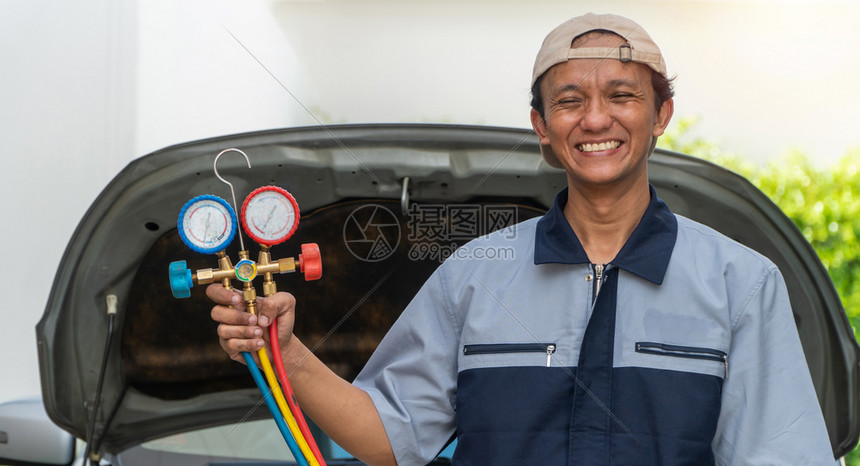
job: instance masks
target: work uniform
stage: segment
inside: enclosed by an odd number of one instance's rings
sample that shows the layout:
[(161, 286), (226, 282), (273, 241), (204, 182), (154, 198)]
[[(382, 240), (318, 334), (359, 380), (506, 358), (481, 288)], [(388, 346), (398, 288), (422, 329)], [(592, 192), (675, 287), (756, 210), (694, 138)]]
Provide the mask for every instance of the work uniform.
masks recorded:
[(672, 213), (651, 188), (651, 203), (631, 237), (610, 264), (592, 265), (563, 214), (568, 190), (561, 191), (547, 214), (471, 242), (434, 272), (388, 333), (354, 384), (369, 393), (381, 417), (399, 465), (427, 464), (456, 433), (455, 464), (530, 465), (595, 464), (834, 464), (831, 447), (794, 322), (784, 281), (776, 267), (766, 258), (704, 226)]

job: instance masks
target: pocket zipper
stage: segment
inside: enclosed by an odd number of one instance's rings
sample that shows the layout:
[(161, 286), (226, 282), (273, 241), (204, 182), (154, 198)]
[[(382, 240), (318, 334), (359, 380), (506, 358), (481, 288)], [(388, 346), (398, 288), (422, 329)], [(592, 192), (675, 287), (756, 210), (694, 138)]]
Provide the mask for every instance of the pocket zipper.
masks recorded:
[(723, 363), (725, 368), (724, 378), (727, 378), (728, 372), (728, 366), (727, 353), (722, 351), (708, 348), (684, 346), (666, 344), (651, 342), (635, 342), (635, 351), (641, 353), (661, 355), (684, 358), (693, 359), (711, 360)]
[(513, 343), (509, 344), (479, 344), (465, 345), (463, 351), (463, 355), (488, 354), (513, 353), (540, 352), (545, 352), (547, 356), (546, 367), (550, 367), (552, 355), (556, 350), (557, 345), (553, 343)]

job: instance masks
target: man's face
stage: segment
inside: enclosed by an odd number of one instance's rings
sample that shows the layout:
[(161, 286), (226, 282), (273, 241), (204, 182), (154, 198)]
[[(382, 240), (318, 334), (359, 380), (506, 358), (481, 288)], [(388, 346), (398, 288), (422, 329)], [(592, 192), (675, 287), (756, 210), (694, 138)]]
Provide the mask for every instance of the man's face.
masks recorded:
[[(636, 181), (647, 180), (647, 159), (653, 140), (663, 133), (672, 115), (673, 103), (670, 99), (656, 110), (654, 92), (651, 82), (651, 70), (645, 65), (633, 62), (624, 63), (616, 59), (574, 59), (554, 66), (545, 73), (541, 85), (545, 112), (544, 119), (532, 109), (532, 122), (542, 144), (549, 144), (567, 172), (570, 181), (584, 187), (589, 186), (628, 185)], [(577, 46), (588, 47), (615, 47), (622, 40), (618, 35), (607, 34), (588, 38)]]

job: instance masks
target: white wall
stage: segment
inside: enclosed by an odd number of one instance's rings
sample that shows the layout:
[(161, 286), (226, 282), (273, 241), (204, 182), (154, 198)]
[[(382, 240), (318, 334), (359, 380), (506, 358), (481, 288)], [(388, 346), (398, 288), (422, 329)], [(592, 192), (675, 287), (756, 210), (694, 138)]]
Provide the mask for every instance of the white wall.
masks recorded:
[[(528, 84), (534, 55), (547, 31), (565, 19), (587, 11), (620, 13), (640, 21), (663, 49), (671, 74), (677, 75), (676, 116), (701, 116), (696, 133), (717, 140), (723, 147), (762, 161), (798, 147), (823, 162), (835, 160), (849, 147), (860, 143), (860, 109), (846, 92), (852, 76), (860, 75), (860, 37), (855, 33), (860, 3), (845, 1), (760, 0), (732, 1), (537, 0), (405, 1), (393, 0), (251, 1), (159, 0), (140, 2), (138, 148), (142, 154), (167, 144), (205, 136), (270, 127), (339, 122), (446, 122), (528, 127)], [(228, 34), (225, 28), (238, 37), (249, 53)], [(280, 82), (257, 63), (256, 56)]]
[[(291, 44), (287, 41), (274, 18), (267, 2), (254, 1), (170, 0), (149, 0), (138, 2), (139, 14), (138, 102), (136, 134), (138, 154), (144, 154), (180, 142), (232, 133), (311, 123), (306, 114), (266, 70), (291, 87), (296, 89), (300, 68)], [(265, 65), (266, 69), (255, 60), (255, 56)]]
[(0, 312), (3, 322), (0, 326), (0, 374), (0, 400), (36, 394), (39, 390), (35, 336), (35, 326), (44, 309), (56, 269), (68, 240), (90, 203), (107, 183), (134, 155), (136, 41), (134, 4), (110, 0), (66, 1), (0, 1), (0, 156), (2, 163), (0, 243), (4, 249), (0, 276), (7, 294)]

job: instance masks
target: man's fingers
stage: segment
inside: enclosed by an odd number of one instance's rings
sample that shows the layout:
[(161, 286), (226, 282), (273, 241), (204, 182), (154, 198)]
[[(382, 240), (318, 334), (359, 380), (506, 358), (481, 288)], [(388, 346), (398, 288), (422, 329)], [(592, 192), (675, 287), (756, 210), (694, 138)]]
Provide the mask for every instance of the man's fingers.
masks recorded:
[(218, 326), (217, 331), (219, 338), (226, 340), (235, 339), (242, 339), (246, 340), (255, 339), (260, 339), (264, 335), (263, 329), (257, 326), (246, 326), (228, 325), (223, 323)]
[(244, 338), (240, 337), (224, 338), (222, 334), (245, 334), (244, 329), (231, 329), (227, 326), (222, 325), (218, 327), (219, 342), (224, 350), (234, 359), (236, 354), (243, 351), (254, 352), (264, 347), (264, 341), (260, 338)]
[(213, 283), (206, 288), (206, 295), (213, 301), (224, 306), (235, 305), (239, 305), (242, 301), (241, 295), (237, 290), (224, 288), (221, 284)]
[(282, 346), (288, 342), (292, 333), (295, 314), (295, 298), (289, 293), (280, 292), (265, 298), (258, 298), (257, 304), (258, 316), (245, 312), (245, 305), (239, 292), (226, 289), (219, 284), (210, 284), (206, 290), (207, 296), (217, 304), (211, 310), (211, 318), (219, 324), (217, 331), (220, 345), (231, 359), (244, 363), (244, 357), (239, 353), (248, 352), (256, 357), (256, 352), (264, 347), (269, 335), (267, 327), (277, 318), (278, 322), (278, 331)]
[(276, 318), (280, 319), (284, 316), (288, 316), (291, 320), (295, 307), (295, 298), (291, 293), (279, 292), (260, 301), (258, 307), (260, 315), (259, 324), (262, 326), (268, 326)]
[(258, 339), (254, 340), (248, 340), (232, 339), (230, 340), (221, 340), (222, 348), (230, 354), (237, 352), (247, 352), (254, 353), (265, 346), (263, 340)]
[(256, 316), (246, 312), (224, 306), (215, 306), (212, 308), (211, 315), (212, 319), (222, 324), (248, 326), (256, 326), (258, 320)]

